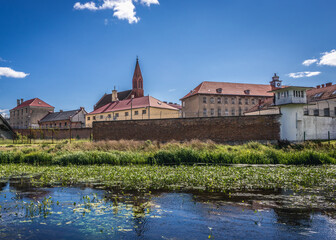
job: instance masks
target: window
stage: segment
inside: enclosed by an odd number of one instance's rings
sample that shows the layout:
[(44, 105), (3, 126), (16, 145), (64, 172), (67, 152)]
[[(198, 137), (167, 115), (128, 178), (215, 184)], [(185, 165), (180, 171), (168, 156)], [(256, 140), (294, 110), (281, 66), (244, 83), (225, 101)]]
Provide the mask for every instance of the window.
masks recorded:
[(108, 114), (108, 118), (111, 118), (111, 114)]
[(239, 107), (239, 116), (243, 115), (242, 114), (242, 108)]
[(224, 98), (224, 104), (228, 104), (228, 98), (226, 98), (228, 97)]
[(61, 122), (60, 124), (59, 122), (59, 128), (63, 127), (62, 126)]
[(336, 89), (332, 94), (332, 95), (336, 95)]
[(239, 105), (242, 105), (242, 100), (243, 99), (239, 98)]
[(87, 120), (90, 121), (90, 117), (87, 117)]
[(231, 98), (232, 105), (233, 104), (235, 104), (235, 98)]
[(214, 116), (214, 109), (212, 107), (211, 112), (211, 116)]
[(129, 116), (129, 112), (125, 112), (125, 115), (126, 117)]
[(229, 114), (229, 113), (228, 109), (225, 109), (225, 116), (228, 116)]
[(330, 114), (330, 109), (328, 108), (324, 108), (324, 116), (328, 116), (329, 118)]
[(214, 97), (211, 97), (210, 99), (210, 103), (213, 104), (215, 102)]
[(146, 110), (142, 110), (142, 114), (146, 114)]
[(218, 110), (218, 116), (221, 116), (222, 114), (222, 112), (220, 108)]
[(93, 120), (96, 120), (96, 116), (93, 116)]
[(319, 109), (314, 109), (314, 116), (319, 116)]
[(304, 91), (301, 91), (301, 98), (304, 98)]
[(217, 93), (222, 93), (222, 88), (219, 88), (217, 89), (216, 90)]
[(103, 119), (103, 115), (100, 115), (100, 119)]
[(309, 114), (309, 110), (308, 109), (304, 109), (304, 115), (308, 116)]
[(115, 116), (117, 119), (119, 117), (119, 113), (116, 113)]
[(182, 107), (185, 107), (185, 101), (182, 102)]
[(255, 105), (255, 99), (252, 99), (252, 105)]
[(249, 103), (249, 99), (247, 98), (245, 98), (245, 105), (248, 105)]
[(322, 93), (318, 93), (313, 96), (314, 99), (319, 98), (324, 94)]
[(207, 109), (205, 107), (203, 110), (203, 116), (207, 116)]
[(220, 97), (217, 98), (217, 103), (221, 104), (222, 102), (222, 98)]
[(65, 128), (67, 125), (66, 121), (64, 124)]
[(231, 115), (234, 116), (235, 116), (235, 109), (233, 107), (231, 110)]
[(137, 115), (140, 113), (137, 111), (135, 111), (134, 114)]
[(203, 103), (207, 103), (207, 98), (205, 97), (203, 97)]
[(24, 109), (26, 110), (26, 113), (28, 113), (28, 108)]

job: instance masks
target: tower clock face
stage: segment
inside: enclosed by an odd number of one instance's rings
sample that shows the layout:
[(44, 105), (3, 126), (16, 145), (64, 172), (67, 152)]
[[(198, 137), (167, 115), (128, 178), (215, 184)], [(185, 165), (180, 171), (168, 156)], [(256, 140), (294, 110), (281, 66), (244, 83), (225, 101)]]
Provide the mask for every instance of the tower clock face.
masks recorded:
[(281, 83), (279, 82), (275, 84), (277, 85), (275, 86), (280, 87), (281, 85)]

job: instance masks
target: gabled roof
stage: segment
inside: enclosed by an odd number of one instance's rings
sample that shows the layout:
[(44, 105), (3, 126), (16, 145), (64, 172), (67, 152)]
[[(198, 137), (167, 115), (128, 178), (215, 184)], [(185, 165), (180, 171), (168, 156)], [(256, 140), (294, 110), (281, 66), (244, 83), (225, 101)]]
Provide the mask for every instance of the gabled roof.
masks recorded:
[(29, 106), (40, 107), (50, 108), (54, 108), (54, 107), (50, 105), (38, 98), (33, 98), (35, 99), (31, 99), (23, 102), (23, 103), (12, 109), (10, 110), (14, 110)]
[(271, 97), (274, 95), (268, 91), (272, 91), (272, 87), (268, 84), (249, 84), (241, 83), (219, 82), (210, 82), (207, 81), (203, 82), (181, 99), (182, 100), (195, 95), (200, 94), (208, 94), (225, 95), (229, 95), (252, 96), (260, 96)]
[[(105, 94), (97, 103), (94, 107), (95, 110), (99, 108), (104, 106), (109, 103), (112, 103), (112, 94)], [(128, 91), (118, 92), (118, 97), (119, 101), (124, 100), (131, 97), (132, 90), (126, 90)]]
[(81, 111), (81, 109), (76, 110), (67, 111), (51, 113), (48, 114), (39, 121), (39, 122), (43, 123), (44, 122), (57, 121), (66, 120), (70, 120), (71, 116), (72, 117)]
[(167, 104), (161, 101), (150, 96), (144, 96), (146, 97), (141, 97), (137, 98), (124, 100), (111, 103), (107, 104), (104, 106), (88, 114), (97, 114), (111, 112), (126, 110), (141, 108), (150, 107), (167, 109), (174, 110), (178, 110), (178, 109)]

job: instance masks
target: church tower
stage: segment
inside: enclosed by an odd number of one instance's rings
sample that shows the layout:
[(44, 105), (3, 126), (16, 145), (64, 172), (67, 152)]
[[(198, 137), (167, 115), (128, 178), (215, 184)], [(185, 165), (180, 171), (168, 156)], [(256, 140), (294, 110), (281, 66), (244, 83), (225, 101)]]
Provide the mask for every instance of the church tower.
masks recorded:
[(138, 57), (137, 56), (136, 63), (133, 79), (132, 83), (133, 87), (132, 92), (132, 96), (133, 94), (135, 98), (142, 97), (144, 96), (143, 81), (143, 79), (139, 63)]

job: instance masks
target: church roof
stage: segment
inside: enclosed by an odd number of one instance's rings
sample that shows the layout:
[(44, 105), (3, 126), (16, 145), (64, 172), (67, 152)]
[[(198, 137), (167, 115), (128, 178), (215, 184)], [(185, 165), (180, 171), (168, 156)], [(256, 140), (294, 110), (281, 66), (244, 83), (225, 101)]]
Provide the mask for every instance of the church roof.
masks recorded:
[(33, 98), (35, 99), (32, 99), (25, 101), (16, 107), (10, 110), (14, 110), (29, 106), (40, 107), (50, 108), (54, 108), (54, 107), (50, 105), (38, 98)]
[[(112, 94), (105, 94), (97, 103), (94, 107), (95, 110), (99, 108), (104, 106), (109, 103), (112, 103)], [(125, 91), (116, 93), (118, 94), (118, 99), (120, 100), (124, 100), (130, 98), (132, 91), (133, 90), (127, 90)]]

